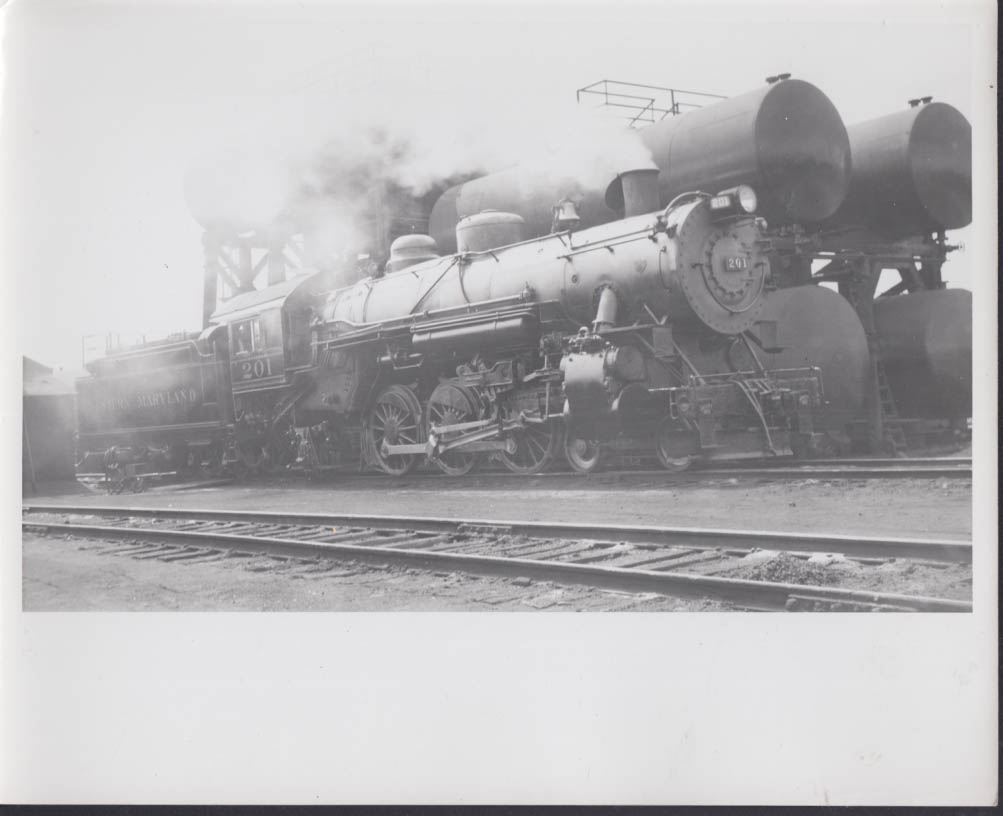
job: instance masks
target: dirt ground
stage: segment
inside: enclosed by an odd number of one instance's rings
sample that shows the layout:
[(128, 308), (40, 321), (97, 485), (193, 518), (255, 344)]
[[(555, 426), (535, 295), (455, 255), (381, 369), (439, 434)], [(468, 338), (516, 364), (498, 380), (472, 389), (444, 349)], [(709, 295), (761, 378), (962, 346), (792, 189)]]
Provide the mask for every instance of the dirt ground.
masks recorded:
[[(971, 482), (966, 480), (760, 481), (740, 478), (666, 486), (656, 480), (632, 479), (594, 486), (563, 483), (466, 487), (435, 480), (409, 478), (388, 491), (384, 485), (277, 481), (186, 489), (159, 487), (140, 494), (109, 496), (73, 486), (56, 495), (27, 496), (26, 503), (183, 507), (406, 515), (495, 520), (514, 519), (691, 526), (966, 539), (971, 537)], [(339, 565), (319, 570), (261, 559), (258, 565), (232, 559), (186, 564), (125, 557), (99, 542), (42, 538), (27, 534), (23, 547), (23, 606), (24, 610), (349, 611), (498, 610), (669, 611), (722, 610), (719, 604), (686, 602), (654, 596), (642, 597), (545, 583), (356, 565)], [(901, 565), (888, 571), (894, 585), (881, 590), (924, 594)]]
[(970, 539), (972, 530), (971, 481), (963, 479), (843, 480), (809, 480), (779, 481), (742, 477), (697, 481), (680, 481), (611, 474), (595, 479), (554, 479), (464, 480), (410, 477), (394, 481), (337, 477), (318, 483), (294, 478), (188, 489), (159, 486), (139, 494), (110, 495), (81, 487), (56, 495), (26, 496), (25, 502), (129, 506), (221, 508), (237, 510), (287, 510), (295, 512), (367, 513), (477, 519), (642, 524), (882, 535)]

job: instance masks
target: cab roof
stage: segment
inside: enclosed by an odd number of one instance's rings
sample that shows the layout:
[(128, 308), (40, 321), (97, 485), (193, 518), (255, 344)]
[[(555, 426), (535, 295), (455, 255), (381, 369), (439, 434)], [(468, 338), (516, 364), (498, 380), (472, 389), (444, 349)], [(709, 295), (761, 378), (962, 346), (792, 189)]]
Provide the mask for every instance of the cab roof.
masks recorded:
[(294, 277), (280, 283), (252, 292), (241, 294), (231, 298), (220, 305), (210, 318), (210, 324), (225, 325), (246, 317), (250, 317), (270, 309), (282, 308), (297, 295), (311, 293), (319, 283), (320, 273), (308, 272)]

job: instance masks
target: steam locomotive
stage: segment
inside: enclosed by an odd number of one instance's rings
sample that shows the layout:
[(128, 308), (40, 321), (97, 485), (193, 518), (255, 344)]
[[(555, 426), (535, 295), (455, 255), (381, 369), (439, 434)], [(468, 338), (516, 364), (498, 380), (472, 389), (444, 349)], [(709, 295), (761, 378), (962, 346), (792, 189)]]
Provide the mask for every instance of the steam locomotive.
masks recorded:
[[(318, 273), (226, 301), (201, 336), (181, 344), (103, 360), (80, 392), (82, 444), (106, 442), (98, 427), (132, 428), (131, 447), (159, 450), (176, 465), (197, 458), (217, 466), (299, 462), (312, 470), (354, 460), (400, 476), (425, 459), (449, 475), (464, 475), (483, 455), (492, 455), (515, 473), (538, 473), (562, 453), (575, 470), (594, 471), (609, 448), (649, 451), (668, 468), (684, 467), (695, 458), (806, 453), (813, 441), (811, 417), (823, 399), (822, 375), (811, 367), (704, 374), (692, 366), (682, 346), (706, 339), (743, 345), (753, 358), (756, 346), (768, 348), (777, 326), (760, 318), (770, 273), (754, 189), (744, 185), (712, 195), (695, 192), (679, 196), (665, 209), (643, 212), (656, 195), (650, 173), (623, 174), (627, 217), (609, 224), (514, 242), (504, 238), (522, 219), (488, 214), (461, 225), (460, 252), (439, 258), (427, 235), (397, 239), (385, 275), (325, 293)], [(107, 382), (140, 382), (151, 392), (108, 399)], [(158, 374), (130, 379), (130, 365), (144, 358)]]

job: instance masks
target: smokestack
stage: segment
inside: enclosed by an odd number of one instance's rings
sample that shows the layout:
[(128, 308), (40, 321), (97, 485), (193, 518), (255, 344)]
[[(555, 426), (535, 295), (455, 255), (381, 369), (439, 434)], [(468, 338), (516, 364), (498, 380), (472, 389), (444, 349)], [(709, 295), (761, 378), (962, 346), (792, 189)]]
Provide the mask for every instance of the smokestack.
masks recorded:
[(605, 199), (607, 206), (625, 218), (652, 212), (659, 209), (659, 200), (658, 187), (659, 171), (656, 166), (633, 169), (619, 174), (606, 190)]

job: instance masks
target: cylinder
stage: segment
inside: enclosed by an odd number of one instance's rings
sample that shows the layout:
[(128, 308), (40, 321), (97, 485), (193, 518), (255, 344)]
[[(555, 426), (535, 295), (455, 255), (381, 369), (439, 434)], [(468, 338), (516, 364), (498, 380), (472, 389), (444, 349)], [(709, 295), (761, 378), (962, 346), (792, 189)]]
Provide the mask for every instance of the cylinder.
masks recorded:
[[(814, 421), (819, 431), (843, 431), (847, 424), (861, 418), (869, 380), (870, 356), (864, 329), (853, 307), (839, 294), (826, 288), (809, 285), (778, 290), (766, 294), (759, 319), (776, 325), (775, 347), (781, 350), (772, 352), (754, 348), (759, 362), (766, 369), (817, 367), (821, 370), (825, 406)], [(703, 373), (719, 373), (731, 370), (755, 370), (756, 364), (743, 344), (738, 340), (728, 347), (702, 348), (694, 338), (680, 337), (678, 341), (696, 368)], [(765, 332), (754, 328), (753, 332), (765, 339)]]
[(962, 228), (971, 222), (971, 126), (965, 117), (951, 105), (935, 101), (849, 127), (853, 163), (850, 190), (844, 203), (833, 220), (838, 224), (870, 226), (889, 237), (900, 237), (938, 230)]
[(513, 213), (489, 209), (461, 219), (456, 227), (456, 244), (458, 252), (481, 252), (520, 242), (525, 239), (525, 223), (523, 218)]
[(964, 419), (972, 415), (972, 294), (965, 289), (944, 289), (880, 298), (874, 303), (874, 316), (882, 363), (897, 413), (902, 417)]
[(755, 188), (759, 199), (759, 213), (772, 224), (821, 221), (834, 214), (848, 191), (851, 167), (850, 146), (846, 128), (831, 101), (817, 87), (800, 80), (784, 80), (682, 115), (668, 118), (641, 131), (641, 136), (661, 172), (659, 186), (663, 204), (684, 192), (699, 190), (711, 194), (745, 183)]

